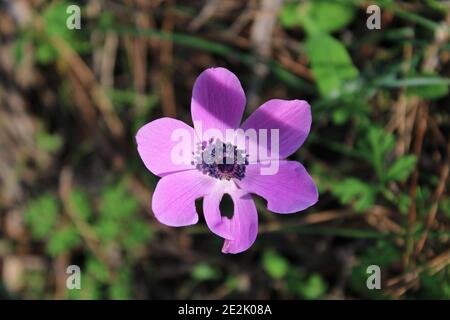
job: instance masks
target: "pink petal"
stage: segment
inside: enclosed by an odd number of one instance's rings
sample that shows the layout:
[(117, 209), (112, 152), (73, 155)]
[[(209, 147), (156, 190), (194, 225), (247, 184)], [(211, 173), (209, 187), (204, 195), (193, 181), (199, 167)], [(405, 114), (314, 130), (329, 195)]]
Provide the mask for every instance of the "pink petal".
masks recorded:
[(225, 136), (225, 129), (229, 128), (234, 129), (238, 128), (244, 111), (246, 101), (245, 94), (238, 78), (231, 72), (224, 68), (209, 68), (201, 73), (194, 84), (191, 105), (191, 110), (192, 118), (196, 132), (200, 135), (208, 129), (213, 129), (220, 130)]
[(152, 209), (158, 221), (169, 226), (185, 226), (194, 224), (198, 222), (198, 216), (195, 205), (195, 200), (204, 196), (215, 183), (214, 179), (207, 176), (196, 170), (188, 170), (169, 174), (161, 178), (158, 183), (154, 192), (152, 200)]
[[(222, 218), (229, 221), (222, 223), (223, 229), (228, 228), (224, 235), (225, 237), (225, 241), (222, 250), (223, 253), (230, 253), (234, 254), (242, 252), (250, 248), (256, 239), (258, 231), (258, 220), (257, 211), (253, 200), (251, 196), (239, 189), (235, 189), (234, 191), (229, 192), (234, 204), (234, 209), (232, 218), (230, 219), (226, 217)], [(205, 217), (208, 215), (205, 210)]]
[(229, 239), (233, 239), (233, 236), (231, 232), (231, 220), (226, 217), (221, 215), (220, 208), (220, 203), (224, 194), (223, 190), (219, 188), (215, 188), (215, 189), (205, 196), (203, 200), (203, 209), (205, 220), (210, 230), (219, 236), (223, 238)]
[[(293, 153), (303, 144), (309, 133), (312, 120), (311, 109), (308, 103), (302, 100), (286, 100), (274, 99), (268, 101), (262, 105), (248, 117), (241, 127), (243, 130), (254, 129), (259, 133), (259, 129), (267, 129), (267, 142), (261, 147), (265, 147), (271, 156), (261, 158), (270, 159), (284, 159)], [(271, 155), (271, 138), (270, 129), (279, 129), (279, 156)]]
[(138, 147), (138, 151), (141, 158), (148, 169), (156, 175), (161, 176), (168, 173), (194, 168), (188, 159), (182, 163), (174, 162), (172, 158), (172, 152), (175, 146), (180, 145), (181, 137), (176, 135), (174, 137), (175, 141), (172, 141), (172, 134), (179, 132), (185, 132), (190, 138), (187, 148), (187, 156), (191, 157), (191, 153), (193, 149), (195, 133), (193, 128), (181, 121), (170, 118), (160, 118), (145, 125), (138, 130), (136, 137)]
[(261, 175), (261, 164), (251, 164), (247, 166), (245, 177), (238, 183), (241, 188), (247, 192), (259, 195), (267, 200), (267, 206), (269, 210), (278, 213), (294, 213), (305, 209), (315, 204), (318, 200), (318, 190), (313, 180), (301, 163), (294, 161), (280, 160), (278, 171), (275, 175)]

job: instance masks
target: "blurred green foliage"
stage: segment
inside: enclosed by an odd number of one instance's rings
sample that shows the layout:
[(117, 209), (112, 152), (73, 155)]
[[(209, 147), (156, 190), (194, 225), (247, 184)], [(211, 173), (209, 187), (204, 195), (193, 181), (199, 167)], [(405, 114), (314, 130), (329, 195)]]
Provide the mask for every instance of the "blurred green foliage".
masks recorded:
[(316, 273), (307, 274), (304, 269), (291, 265), (287, 259), (272, 250), (269, 250), (264, 253), (262, 262), (265, 270), (271, 278), (277, 281), (282, 281), (286, 283), (286, 286), (285, 290), (295, 298), (310, 299), (321, 299), (327, 290), (327, 284), (320, 274)]
[(367, 268), (371, 265), (378, 265), (382, 271), (392, 265), (400, 263), (401, 253), (392, 243), (384, 240), (378, 240), (375, 245), (361, 254), (355, 266), (353, 267), (350, 278), (350, 284), (351, 288), (364, 297), (369, 298), (384, 298), (383, 293), (379, 290), (369, 290), (366, 285), (368, 275), (367, 272)]
[(25, 221), (30, 227), (33, 237), (40, 240), (48, 237), (49, 233), (53, 230), (59, 215), (59, 210), (57, 198), (52, 195), (53, 194), (46, 193), (37, 198), (29, 203), (25, 212)]
[[(405, 99), (424, 99), (431, 103), (448, 100), (450, 80), (436, 72), (425, 72), (421, 66), (426, 54), (425, 45), (435, 40), (435, 33), (443, 27), (432, 19), (444, 19), (447, 10), (440, 1), (426, 0), (427, 15), (410, 12), (395, 1), (376, 1), (383, 9), (389, 9), (398, 21), (390, 27), (379, 32), (358, 34), (365, 13), (358, 0), (339, 1), (307, 0), (303, 1), (285, 1), (278, 18), (283, 32), (291, 34), (302, 58), (306, 58), (313, 79), (304, 80), (274, 58), (263, 61), (270, 71), (268, 87), (289, 97), (311, 100), (314, 124), (306, 146), (294, 158), (308, 160), (307, 166), (318, 185), (321, 196), (320, 209), (353, 211), (361, 218), (375, 205), (387, 207), (394, 215), (401, 232), (394, 235), (375, 230), (344, 225), (288, 227), (279, 233), (279, 246), (272, 245), (263, 235), (247, 257), (215, 258), (194, 255), (186, 249), (187, 260), (171, 259), (149, 251), (159, 247), (163, 239), (142, 213), (148, 211), (129, 188), (128, 176), (117, 178), (131, 172), (151, 190), (155, 183), (135, 155), (126, 154), (125, 170), (99, 174), (96, 178), (83, 172), (64, 204), (53, 187), (37, 187), (41, 193), (27, 202), (24, 217), (33, 242), (47, 256), (53, 259), (65, 257), (80, 265), (82, 270), (81, 290), (66, 291), (65, 297), (73, 299), (124, 299), (153, 296), (153, 287), (166, 289), (166, 280), (161, 276), (167, 264), (172, 266), (174, 275), (167, 285), (177, 288), (160, 295), (174, 294), (178, 297), (202, 297), (197, 291), (213, 293), (220, 297), (245, 296), (249, 286), (259, 286), (268, 291), (265, 296), (306, 299), (328, 298), (337, 278), (302, 262), (297, 245), (310, 246), (304, 239), (345, 239), (358, 247), (363, 240), (363, 250), (358, 251), (349, 276), (347, 295), (365, 298), (387, 298), (383, 291), (367, 290), (367, 266), (374, 264), (394, 274), (401, 270), (402, 247), (393, 238), (405, 240), (408, 228), (406, 216), (412, 201), (416, 202), (418, 220), (411, 228), (414, 237), (423, 235), (425, 218), (430, 209), (437, 178), (430, 170), (423, 172), (418, 182), (416, 199), (411, 199), (406, 185), (419, 162), (416, 156), (408, 153), (398, 156), (394, 149), (402, 137), (385, 127), (398, 96), (404, 94)], [(222, 39), (177, 29), (171, 32), (157, 28), (138, 28), (134, 22), (127, 24), (111, 10), (102, 10), (97, 21), (77, 33), (60, 26), (65, 25), (67, 1), (53, 1), (40, 12), (42, 29), (29, 28), (22, 30), (15, 44), (16, 64), (20, 63), (30, 46), (34, 49), (34, 58), (42, 69), (62, 64), (52, 39), (61, 39), (77, 53), (90, 60), (94, 50), (89, 41), (92, 32), (116, 34), (129, 48), (131, 38), (150, 39), (153, 48), (157, 42), (172, 41), (176, 47), (174, 64), (185, 63), (187, 53), (194, 51), (195, 60), (228, 64), (234, 72), (242, 74), (244, 87), (250, 87), (245, 73), (261, 61), (253, 53)], [(148, 94), (139, 93), (133, 86), (131, 56), (120, 51), (115, 72), (121, 72), (119, 85), (104, 90), (118, 116), (128, 125), (126, 134), (130, 142), (140, 126), (161, 114), (163, 96), (159, 89), (151, 87)], [(421, 288), (406, 297), (450, 298), (450, 271), (448, 267), (437, 273), (422, 272), (419, 277)], [(54, 156), (64, 152), (67, 142), (63, 132), (53, 130), (55, 119), (47, 120), (43, 111), (36, 135), (37, 147)], [(96, 156), (96, 137), (85, 138), (71, 137), (75, 150), (60, 157), (79, 169)], [(46, 270), (26, 272), (27, 296), (51, 298)], [(72, 86), (63, 78), (57, 97), (64, 120), (78, 118), (72, 106)], [(191, 98), (184, 94), (189, 86), (181, 82), (178, 69), (173, 80), (183, 105)], [(194, 235), (188, 241), (175, 231), (168, 248), (187, 248), (186, 242), (197, 241)], [(448, 196), (439, 203), (437, 216), (443, 219), (450, 219), (450, 200)], [(446, 121), (445, 104), (438, 104), (433, 111), (441, 123)], [(196, 64), (186, 63), (181, 70), (190, 78)], [(412, 56), (406, 65), (404, 59), (404, 46), (412, 46)], [(183, 11), (183, 18), (190, 13), (184, 7), (176, 6), (172, 10)], [(376, 56), (364, 56), (362, 49), (376, 51)], [(262, 216), (262, 222), (272, 222), (278, 218)], [(139, 285), (143, 280), (149, 287), (142, 293)], [(431, 248), (439, 251), (443, 243), (432, 243)], [(291, 246), (291, 254), (280, 250), (287, 245)], [(217, 24), (223, 33), (228, 26)], [(442, 238), (431, 232), (430, 239)], [(161, 17), (155, 12), (157, 26)]]
[[(58, 199), (49, 192), (33, 200), (28, 204), (25, 219), (35, 239), (45, 243), (47, 253), (54, 257), (68, 254), (76, 248), (86, 244), (89, 240), (93, 241), (95, 248), (86, 258), (81, 268), (86, 271), (82, 276), (82, 290), (70, 291), (70, 298), (96, 299), (100, 297), (103, 285), (112, 284), (108, 289), (108, 297), (112, 299), (126, 299), (131, 297), (131, 288), (133, 280), (132, 265), (152, 235), (152, 229), (145, 220), (137, 214), (138, 202), (126, 189), (126, 180), (121, 182), (105, 185), (98, 198), (99, 207), (94, 206), (89, 194), (77, 188), (71, 192), (69, 202), (73, 216), (64, 212)], [(116, 268), (111, 269), (106, 262), (108, 251), (117, 247), (121, 248), (122, 261)], [(80, 225), (91, 228), (96, 239), (87, 239), (91, 235), (80, 231)]]

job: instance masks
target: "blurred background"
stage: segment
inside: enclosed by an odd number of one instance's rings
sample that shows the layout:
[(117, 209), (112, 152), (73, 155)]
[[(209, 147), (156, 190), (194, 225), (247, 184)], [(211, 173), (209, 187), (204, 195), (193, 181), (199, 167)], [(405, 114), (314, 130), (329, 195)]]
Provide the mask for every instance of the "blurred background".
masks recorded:
[[(0, 0), (0, 298), (37, 299), (269, 299), (397, 299), (450, 298), (450, 200), (448, 188), (450, 141), (450, 41), (450, 1), (429, 1), (210, 0), (204, 1), (147, 0), (81, 1)], [(140, 126), (162, 116), (175, 117), (191, 124), (190, 103), (192, 86), (199, 73), (211, 66), (225, 66), (240, 78), (248, 100), (245, 117), (268, 98), (305, 99), (312, 104), (313, 122), (310, 138), (292, 158), (302, 162), (317, 182), (320, 192), (319, 203), (305, 212), (281, 216), (266, 211), (264, 199), (257, 199), (260, 223), (259, 237), (251, 249), (240, 255), (221, 254), (222, 240), (207, 230), (203, 219), (194, 227), (170, 228), (158, 223), (149, 208), (157, 178), (146, 170), (137, 153), (134, 135)], [(66, 289), (66, 266), (74, 264), (81, 267), (81, 290)], [(366, 285), (368, 265), (381, 267), (381, 290), (369, 290)], [(81, 10), (81, 29), (69, 30), (66, 25), (70, 4), (78, 4)], [(381, 30), (367, 28), (368, 6), (375, 4), (380, 7)], [(225, 211), (230, 203), (220, 204)]]

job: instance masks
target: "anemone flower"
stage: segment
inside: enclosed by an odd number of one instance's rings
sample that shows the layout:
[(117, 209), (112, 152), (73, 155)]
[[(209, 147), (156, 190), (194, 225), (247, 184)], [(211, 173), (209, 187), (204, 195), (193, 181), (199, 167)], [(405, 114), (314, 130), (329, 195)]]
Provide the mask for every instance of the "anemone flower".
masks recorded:
[[(166, 117), (155, 120), (141, 127), (136, 136), (138, 152), (146, 167), (154, 174), (161, 177), (154, 191), (152, 201), (152, 210), (157, 220), (166, 225), (176, 227), (192, 225), (199, 221), (195, 201), (203, 197), (203, 213), (207, 226), (211, 231), (224, 239), (223, 253), (239, 253), (248, 249), (256, 239), (258, 231), (258, 219), (257, 210), (251, 194), (255, 194), (267, 200), (267, 210), (282, 214), (294, 213), (305, 209), (318, 202), (318, 193), (315, 183), (301, 163), (285, 159), (300, 148), (309, 134), (312, 119), (310, 106), (306, 101), (273, 99), (266, 102), (257, 109), (241, 124), (246, 102), (245, 94), (238, 78), (226, 68), (209, 68), (200, 74), (194, 84), (191, 103), (191, 112), (194, 128), (176, 119)], [(221, 200), (226, 193), (233, 201), (233, 212), (231, 217), (226, 216), (220, 209)], [(242, 132), (252, 131), (258, 133), (267, 133), (258, 135), (244, 134), (244, 145), (236, 142), (237, 137), (242, 137)], [(176, 133), (182, 132), (187, 139), (182, 140)], [(182, 154), (184, 161), (176, 160), (176, 156)], [(229, 130), (240, 133), (228, 136)], [(210, 134), (205, 138), (205, 131)], [(185, 143), (180, 147), (181, 140)]]

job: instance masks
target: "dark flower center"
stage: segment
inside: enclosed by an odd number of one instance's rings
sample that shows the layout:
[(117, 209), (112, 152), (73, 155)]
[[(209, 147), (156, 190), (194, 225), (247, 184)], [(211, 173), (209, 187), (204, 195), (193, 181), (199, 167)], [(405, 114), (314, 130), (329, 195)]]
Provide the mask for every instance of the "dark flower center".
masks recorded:
[(231, 143), (225, 143), (219, 140), (210, 139), (208, 142), (198, 143), (196, 153), (193, 152), (194, 158), (191, 164), (195, 165), (197, 170), (214, 178), (221, 179), (231, 180), (232, 178), (242, 180), (245, 176), (246, 165), (248, 165), (248, 156), (243, 151), (239, 149)]

